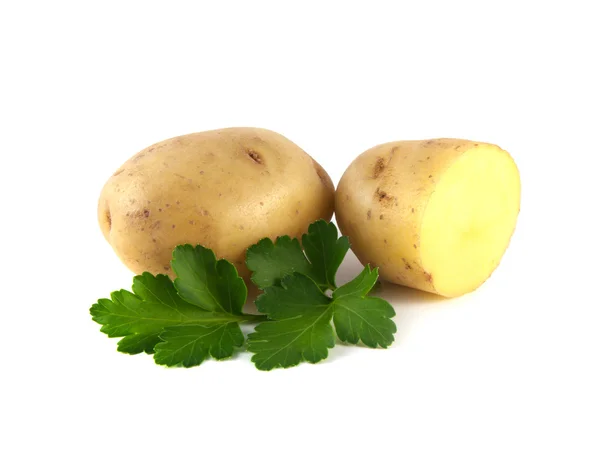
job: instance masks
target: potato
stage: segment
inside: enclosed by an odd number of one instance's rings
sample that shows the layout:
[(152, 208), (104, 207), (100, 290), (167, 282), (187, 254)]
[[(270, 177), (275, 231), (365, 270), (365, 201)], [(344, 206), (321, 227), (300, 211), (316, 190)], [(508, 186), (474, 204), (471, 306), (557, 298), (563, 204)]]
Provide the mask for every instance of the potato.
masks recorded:
[(379, 268), (382, 279), (449, 297), (458, 296), (476, 289), (488, 278), (498, 265), (513, 233), (520, 207), (520, 179), (517, 167), (509, 154), (496, 145), (457, 139), (434, 139), (423, 141), (404, 141), (392, 142), (371, 148), (354, 160), (345, 172), (336, 191), (336, 220), (343, 233), (349, 236), (354, 253), (363, 264), (369, 263)]
[(275, 238), (280, 235), (301, 236), (312, 222), (320, 218), (330, 220), (333, 213), (334, 189), (331, 179), (321, 166), (299, 147), (284, 137), (272, 131), (254, 128), (228, 128), (191, 134), (162, 141), (139, 152), (120, 167), (105, 184), (100, 196), (98, 208), (99, 222), (105, 237), (122, 261), (134, 272), (166, 273), (173, 276), (169, 265), (173, 249), (180, 243), (200, 244), (214, 250), (218, 257), (227, 259), (234, 263), (242, 276), (249, 275), (245, 263), (245, 250), (263, 237)]

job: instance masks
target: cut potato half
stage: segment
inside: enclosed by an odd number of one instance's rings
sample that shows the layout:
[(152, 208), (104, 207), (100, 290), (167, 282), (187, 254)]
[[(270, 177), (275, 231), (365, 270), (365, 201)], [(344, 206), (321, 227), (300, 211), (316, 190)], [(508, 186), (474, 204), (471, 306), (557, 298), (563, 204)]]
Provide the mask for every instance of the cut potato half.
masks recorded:
[(344, 173), (336, 193), (336, 218), (341, 231), (350, 237), (353, 250), (362, 263), (378, 266), (382, 277), (389, 281), (450, 297), (458, 296), (476, 289), (488, 278), (498, 265), (514, 231), (520, 206), (520, 179), (518, 170), (511, 156), (499, 147), (491, 144), (454, 139), (435, 139), (424, 141), (400, 141), (377, 146), (360, 155)]

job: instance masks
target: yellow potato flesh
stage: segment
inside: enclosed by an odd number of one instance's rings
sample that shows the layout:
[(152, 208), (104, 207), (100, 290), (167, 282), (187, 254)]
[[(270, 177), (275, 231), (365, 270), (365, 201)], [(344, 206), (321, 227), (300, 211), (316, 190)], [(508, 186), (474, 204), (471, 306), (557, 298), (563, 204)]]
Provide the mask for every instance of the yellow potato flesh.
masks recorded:
[(498, 265), (513, 232), (519, 210), (520, 185), (518, 172), (510, 156), (506, 153), (491, 147), (467, 151), (444, 173), (431, 196), (424, 214), (421, 226), (421, 261), (425, 270), (432, 274), (435, 290), (439, 294), (452, 297), (474, 290), (486, 280)]
[(382, 279), (450, 297), (473, 291), (486, 280), (497, 266), (508, 244), (516, 223), (520, 202), (520, 182), (518, 170), (509, 154), (495, 145), (456, 139), (436, 139), (425, 141), (399, 141), (377, 146), (360, 155), (344, 173), (336, 193), (336, 219), (343, 233), (350, 237), (353, 251), (362, 263), (379, 267)]

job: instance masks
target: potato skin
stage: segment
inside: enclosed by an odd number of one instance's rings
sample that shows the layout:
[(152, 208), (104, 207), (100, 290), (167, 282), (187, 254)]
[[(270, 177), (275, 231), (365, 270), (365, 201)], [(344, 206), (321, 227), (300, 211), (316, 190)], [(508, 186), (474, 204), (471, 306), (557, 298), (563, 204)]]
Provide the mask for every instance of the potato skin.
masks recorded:
[[(428, 204), (443, 175), (468, 152), (486, 151), (497, 152), (510, 158), (506, 152), (495, 145), (459, 139), (434, 139), (423, 141), (397, 141), (376, 146), (366, 151), (354, 160), (343, 175), (336, 191), (336, 220), (342, 232), (349, 236), (354, 253), (362, 263), (379, 267), (382, 278), (395, 283), (446, 296), (456, 296), (474, 288), (470, 287), (464, 291), (447, 291), (436, 284), (436, 274), (423, 265), (422, 228)], [(511, 234), (514, 228), (505, 232)], [(440, 222), (439, 228), (446, 226)]]
[[(419, 249), (420, 223), (428, 199), (435, 187), (435, 180), (428, 177), (433, 172), (444, 171), (460, 155), (460, 151), (444, 153), (436, 158), (434, 154), (440, 146), (439, 140), (425, 141), (401, 141), (382, 144), (365, 151), (354, 160), (342, 176), (336, 192), (336, 220), (342, 233), (350, 237), (353, 251), (363, 264), (369, 263), (378, 267), (381, 277), (392, 282), (435, 293), (431, 275), (421, 266)], [(460, 148), (462, 143), (457, 141), (454, 146)], [(434, 166), (428, 170), (423, 170), (423, 166)]]
[(321, 166), (299, 147), (278, 133), (259, 128), (227, 128), (180, 136), (157, 143), (139, 152), (121, 166), (104, 185), (98, 204), (98, 218), (103, 234), (125, 265), (138, 274), (144, 272), (173, 274), (169, 265), (173, 249), (181, 243), (200, 244), (214, 250), (218, 257), (227, 259), (234, 263), (242, 276), (249, 275), (245, 263), (245, 250), (263, 237), (275, 238), (281, 235), (301, 236), (312, 222), (321, 218), (329, 221), (333, 213), (334, 189), (331, 179)]

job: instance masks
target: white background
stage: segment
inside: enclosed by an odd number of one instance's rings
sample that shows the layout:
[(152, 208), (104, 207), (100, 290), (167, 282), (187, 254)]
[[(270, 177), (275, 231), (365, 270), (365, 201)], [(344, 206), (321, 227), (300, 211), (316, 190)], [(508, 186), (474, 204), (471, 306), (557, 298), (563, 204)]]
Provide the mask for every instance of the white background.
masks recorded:
[[(600, 321), (597, 164), (600, 147), (600, 35), (595, 1), (403, 2), (264, 1), (213, 2), (53, 2), (2, 1), (0, 8), (0, 165), (2, 285), (1, 294), (0, 447), (4, 449), (304, 448), (501, 449), (600, 449)], [(387, 351), (337, 345), (326, 362), (264, 373), (256, 370), (245, 353), (225, 362), (210, 361), (191, 370), (156, 367), (149, 355), (123, 356), (90, 318), (87, 310), (96, 299), (131, 284), (131, 275), (104, 241), (96, 221), (96, 202), (104, 181), (135, 151), (172, 136), (228, 126), (258, 126), (276, 130), (299, 144), (328, 170), (335, 183), (358, 153), (390, 140), (453, 137), (494, 142), (512, 153), (521, 171), (523, 191), (521, 214), (514, 238), (498, 270), (479, 291), (461, 298), (439, 301), (419, 292), (387, 285), (381, 294), (396, 307), (397, 342)], [(347, 258), (341, 276), (347, 280), (360, 270), (355, 258)]]

